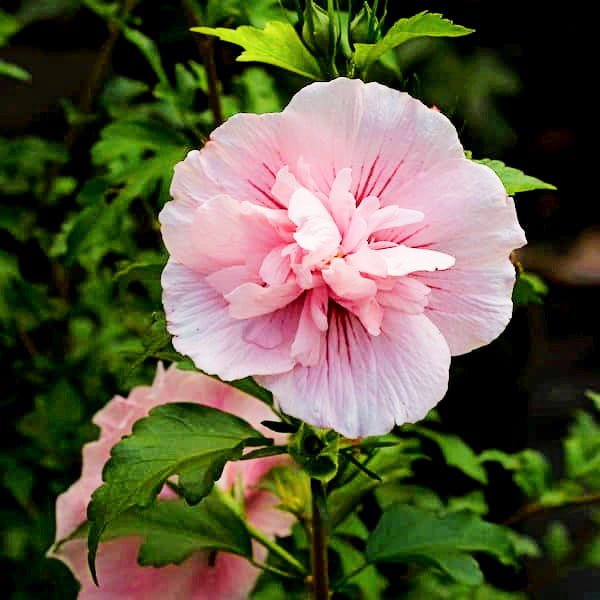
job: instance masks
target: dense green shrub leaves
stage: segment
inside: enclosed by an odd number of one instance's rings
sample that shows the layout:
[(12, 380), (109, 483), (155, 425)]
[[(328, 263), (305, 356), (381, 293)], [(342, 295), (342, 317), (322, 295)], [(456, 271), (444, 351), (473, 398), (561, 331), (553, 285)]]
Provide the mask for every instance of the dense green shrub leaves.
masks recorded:
[(481, 552), (493, 555), (505, 564), (513, 564), (515, 559), (513, 545), (509, 537), (503, 528), (484, 521), (478, 517), (464, 512), (453, 512), (443, 517), (409, 506), (397, 504), (385, 511), (367, 543), (366, 554), (368, 562), (395, 562), (412, 563), (436, 566), (456, 580), (464, 584), (477, 585), (483, 582), (483, 577), (476, 560), (470, 555), (474, 552)]
[(243, 62), (255, 61), (274, 65), (311, 79), (320, 80), (322, 76), (318, 62), (310, 52), (306, 49), (292, 25), (284, 22), (273, 21), (267, 23), (263, 30), (250, 26), (241, 26), (236, 29), (203, 27), (195, 27), (192, 31), (203, 34), (215, 36), (224, 41), (242, 46), (244, 50), (237, 60)]
[(156, 407), (149, 415), (136, 423), (130, 436), (126, 437), (113, 448), (110, 459), (103, 472), (104, 483), (93, 495), (88, 509), (90, 562), (93, 574), (96, 550), (101, 536), (108, 525), (124, 512), (134, 506), (144, 507), (150, 505), (168, 478), (178, 474), (178, 485), (185, 499), (192, 504), (201, 501), (210, 491), (214, 483), (220, 476), (226, 461), (239, 459), (245, 446), (269, 445), (270, 441), (252, 428), (248, 423), (233, 415), (202, 405), (173, 403)]
[(390, 28), (382, 39), (372, 44), (356, 44), (353, 59), (356, 65), (363, 73), (386, 52), (412, 39), (423, 37), (456, 37), (471, 34), (474, 30), (454, 24), (452, 21), (445, 19), (439, 14), (424, 11), (409, 18), (400, 19)]
[(518, 169), (506, 166), (501, 160), (481, 159), (473, 161), (489, 167), (496, 173), (501, 180), (506, 190), (507, 194), (511, 196), (517, 193), (528, 191), (544, 189), (552, 190), (556, 190), (555, 186), (544, 182), (534, 177), (526, 175)]

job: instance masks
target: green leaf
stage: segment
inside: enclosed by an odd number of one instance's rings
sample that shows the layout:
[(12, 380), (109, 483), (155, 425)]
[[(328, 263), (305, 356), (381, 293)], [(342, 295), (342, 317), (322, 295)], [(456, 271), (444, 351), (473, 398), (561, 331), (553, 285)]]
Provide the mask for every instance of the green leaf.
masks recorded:
[(0, 8), (0, 47), (1, 47), (8, 43), (9, 39), (21, 29), (24, 24), (22, 20), (6, 12)]
[(256, 383), (254, 379), (250, 377), (247, 377), (242, 379), (225, 382), (229, 385), (238, 389), (243, 392), (260, 400), (269, 406), (273, 406), (273, 398), (272, 393)]
[(263, 30), (251, 26), (243, 25), (235, 29), (203, 27), (191, 28), (195, 32), (215, 36), (224, 41), (244, 47), (244, 51), (236, 60), (243, 62), (249, 62), (254, 61), (274, 65), (311, 79), (320, 80), (322, 76), (318, 62), (305, 47), (291, 24), (277, 21), (267, 22)]
[(479, 459), (472, 449), (463, 442), (458, 436), (451, 434), (441, 433), (418, 426), (404, 426), (409, 431), (413, 431), (434, 441), (439, 447), (448, 465), (458, 468), (467, 475), (483, 484), (487, 484), (487, 475), (485, 470), (481, 465)]
[(277, 92), (275, 79), (270, 75), (261, 67), (248, 67), (233, 81), (236, 86), (237, 93), (241, 98), (244, 112), (250, 112), (259, 114), (271, 112), (279, 112), (282, 108), (282, 104)]
[(509, 196), (522, 192), (543, 189), (556, 190), (557, 188), (534, 177), (526, 175), (518, 169), (506, 166), (502, 161), (487, 159), (474, 160), (474, 162), (484, 165), (492, 169), (498, 176), (502, 182)]
[(411, 462), (423, 456), (415, 452), (415, 440), (407, 440), (396, 438), (390, 435), (380, 438), (384, 440), (394, 440), (398, 443), (394, 446), (379, 448), (364, 460), (364, 464), (382, 479), (382, 484), (353, 465), (347, 465), (339, 486), (334, 488), (328, 496), (328, 508), (333, 527), (342, 522), (352, 511), (366, 494), (376, 488), (381, 489), (391, 483), (412, 475)]
[(569, 429), (569, 433), (563, 442), (565, 454), (565, 468), (567, 477), (578, 481), (593, 489), (600, 489), (600, 424), (588, 413), (579, 411)]
[(382, 39), (373, 44), (356, 44), (353, 59), (356, 65), (364, 74), (372, 64), (388, 51), (412, 39), (423, 37), (460, 37), (471, 33), (475, 30), (456, 25), (452, 21), (445, 19), (439, 14), (424, 11), (411, 17), (398, 20), (388, 31)]
[(13, 63), (8, 62), (0, 59), (0, 76), (5, 76), (23, 81), (27, 81), (31, 80), (31, 74), (27, 71), (21, 67)]
[(544, 281), (537, 274), (526, 272), (522, 272), (518, 274), (513, 291), (513, 302), (518, 306), (523, 306), (531, 304), (542, 304), (544, 296), (548, 294), (548, 287)]
[(594, 406), (597, 411), (600, 411), (600, 393), (596, 392), (592, 390), (586, 390), (585, 392), (585, 396), (593, 402)]
[(393, 562), (412, 563), (436, 566), (445, 572), (455, 580), (468, 585), (477, 585), (483, 582), (483, 576), (476, 561), (469, 553), (483, 552), (494, 556), (505, 564), (514, 564), (515, 557), (512, 543), (504, 528), (484, 521), (478, 517), (464, 512), (450, 513), (442, 518), (429, 512), (401, 504), (397, 504), (385, 511), (367, 543), (366, 557), (369, 562)]
[[(343, 588), (357, 587), (360, 591), (360, 598), (363, 600), (380, 600), (383, 596), (383, 592), (388, 584), (386, 578), (381, 575), (373, 565), (371, 565), (350, 579)], [(354, 547), (351, 543), (336, 536), (330, 542), (330, 548), (339, 556), (341, 569), (345, 577), (360, 567), (364, 564), (364, 555)], [(354, 594), (349, 597), (357, 597)]]
[(456, 512), (466, 510), (478, 515), (483, 516), (488, 513), (488, 506), (483, 491), (479, 490), (475, 490), (461, 497), (452, 497), (448, 499), (448, 512)]
[(143, 262), (132, 262), (121, 269), (115, 274), (114, 278), (119, 283), (125, 285), (133, 281), (160, 281), (161, 274), (164, 267), (164, 262), (153, 263)]
[(168, 84), (168, 78), (164, 69), (157, 45), (147, 36), (138, 30), (133, 29), (124, 25), (122, 31), (125, 38), (137, 47), (144, 56), (156, 74), (160, 82)]
[(551, 481), (551, 469), (549, 463), (541, 453), (535, 450), (527, 449), (514, 454), (507, 454), (499, 450), (493, 449), (483, 451), (478, 458), (481, 463), (488, 462), (498, 462), (506, 469), (514, 472), (513, 479), (516, 485), (531, 499), (539, 499), (548, 488)]
[(571, 541), (569, 531), (563, 523), (557, 521), (553, 521), (549, 525), (547, 530), (543, 538), (543, 546), (550, 560), (555, 562), (560, 561), (566, 557), (573, 548), (573, 544)]
[(126, 437), (112, 449), (111, 458), (105, 466), (103, 473), (104, 484), (93, 493), (88, 509), (88, 517), (91, 526), (88, 539), (90, 567), (93, 573), (96, 552), (100, 538), (108, 525), (124, 512), (134, 506), (146, 507), (150, 505), (169, 477), (178, 474), (178, 485), (185, 499), (191, 504), (197, 503), (211, 491), (214, 483), (220, 476), (227, 461), (241, 459), (243, 449), (248, 446), (270, 445), (271, 440), (265, 438), (242, 419), (207, 406), (193, 404), (173, 403), (156, 407), (147, 416), (136, 423), (130, 436)]
[(139, 565), (146, 566), (161, 567), (171, 563), (179, 564), (194, 552), (211, 550), (222, 551), (251, 558), (252, 554), (251, 540), (243, 521), (221, 498), (215, 488), (204, 500), (195, 506), (191, 506), (182, 499), (168, 500), (159, 500), (146, 508), (134, 507), (122, 514), (109, 525), (103, 538), (105, 540), (127, 536), (139, 536), (143, 538), (138, 557)]
[(393, 482), (393, 483), (381, 486), (376, 489), (375, 493), (378, 503), (382, 510), (385, 510), (391, 506), (400, 503), (413, 505), (418, 508), (437, 513), (443, 513), (445, 509), (444, 502), (434, 491), (427, 487), (413, 484), (406, 484), (399, 482)]

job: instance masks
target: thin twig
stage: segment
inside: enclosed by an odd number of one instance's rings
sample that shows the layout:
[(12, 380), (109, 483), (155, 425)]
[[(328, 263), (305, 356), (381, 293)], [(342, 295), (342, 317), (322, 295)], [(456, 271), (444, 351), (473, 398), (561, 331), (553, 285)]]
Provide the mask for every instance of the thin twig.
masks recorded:
[[(194, 38), (207, 74), (208, 94), (208, 102), (216, 127), (223, 123), (224, 119), (221, 104), (219, 89), (219, 82), (214, 53), (214, 39), (213, 37), (195, 33)], [(183, 8), (189, 23), (194, 27), (202, 25), (200, 21), (200, 17), (189, 0), (182, 0)]]
[(297, 579), (302, 578), (296, 574), (292, 574), (282, 570), (267, 563), (260, 563), (254, 560), (249, 561), (256, 567), (263, 570), (286, 578), (293, 579)]
[(600, 503), (600, 493), (591, 493), (586, 495), (581, 496), (570, 499), (567, 503), (557, 506), (547, 506), (537, 503), (531, 503), (524, 506), (519, 509), (514, 513), (504, 520), (503, 525), (511, 525), (541, 514), (558, 510), (596, 504)]
[(340, 590), (349, 580), (353, 578), (360, 573), (366, 568), (370, 566), (369, 563), (365, 562), (356, 568), (346, 575), (340, 580), (335, 584), (335, 589)]
[(302, 575), (306, 575), (306, 569), (299, 561), (282, 547), (253, 526), (248, 523), (246, 525), (250, 536), (287, 563)]

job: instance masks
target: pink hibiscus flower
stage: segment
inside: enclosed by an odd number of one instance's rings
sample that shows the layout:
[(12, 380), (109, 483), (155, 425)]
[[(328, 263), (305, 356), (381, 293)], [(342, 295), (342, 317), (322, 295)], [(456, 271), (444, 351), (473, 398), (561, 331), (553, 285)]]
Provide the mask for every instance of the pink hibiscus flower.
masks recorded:
[[(180, 565), (170, 565), (162, 568), (140, 567), (136, 562), (141, 539), (128, 537), (101, 543), (97, 557), (97, 568), (101, 587), (96, 587), (91, 578), (87, 563), (87, 544), (85, 539), (76, 539), (63, 544), (48, 554), (65, 562), (82, 585), (78, 600), (113, 600), (117, 598), (132, 600), (243, 600), (247, 598), (261, 571), (239, 556), (218, 553), (214, 566), (209, 565), (209, 554), (195, 553)], [(82, 477), (56, 500), (56, 541), (63, 540), (85, 521), (87, 505), (93, 491), (101, 485), (102, 468), (109, 457), (112, 446), (131, 431), (134, 422), (146, 415), (152, 407), (170, 402), (192, 402), (215, 407), (240, 416), (266, 435), (273, 438), (273, 433), (261, 426), (259, 421), (275, 418), (267, 406), (229, 386), (199, 373), (179, 371), (172, 367), (165, 372), (160, 364), (153, 385), (134, 388), (127, 398), (117, 396), (95, 415), (94, 421), (101, 429), (100, 439), (84, 446)], [(253, 487), (274, 465), (282, 461), (278, 457), (227, 464), (218, 483), (223, 489), (229, 488), (240, 475), (246, 488), (245, 501), (248, 520), (269, 536), (289, 534), (292, 523), (292, 516), (275, 508), (279, 501), (271, 493)], [(266, 549), (256, 544), (253, 548), (254, 558), (262, 562), (266, 557)], [(166, 487), (161, 496), (168, 497), (173, 495)]]
[(447, 118), (408, 95), (378, 84), (340, 78), (331, 82), (311, 84), (296, 94), (281, 114), (238, 114), (214, 131), (209, 142), (176, 166), (171, 191), (173, 198), (160, 213), (164, 241), (171, 256), (162, 277), (163, 299), (174, 346), (203, 370), (229, 380), (251, 375), (272, 391), (284, 411), (317, 426), (330, 427), (351, 438), (386, 433), (396, 424), (420, 420), (446, 394), (450, 358), (488, 343), (502, 333), (512, 314), (511, 293), (515, 276), (509, 253), (526, 242), (512, 202), (493, 170), (466, 159), (456, 131)]

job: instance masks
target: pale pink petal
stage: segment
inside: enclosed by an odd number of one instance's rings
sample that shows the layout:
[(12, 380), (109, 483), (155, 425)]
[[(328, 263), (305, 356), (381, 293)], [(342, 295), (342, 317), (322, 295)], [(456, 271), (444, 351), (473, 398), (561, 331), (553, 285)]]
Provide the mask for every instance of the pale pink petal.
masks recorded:
[(353, 183), (351, 191), (359, 203), (367, 195), (381, 196), (394, 181), (409, 179), (439, 161), (464, 155), (454, 127), (443, 115), (431, 110), (419, 101), (405, 94), (376, 83), (365, 84), (361, 81), (340, 78), (330, 82), (311, 84), (296, 94), (282, 114), (279, 145), (284, 163), (293, 165), (299, 155), (310, 164), (312, 177), (322, 191), (330, 188), (336, 173), (347, 167), (351, 167)]
[(341, 258), (334, 258), (331, 262), (330, 267), (322, 271), (323, 278), (334, 293), (340, 297), (351, 301), (365, 298), (373, 295), (377, 292), (377, 287), (374, 281), (365, 278), (361, 276), (357, 269), (347, 264), (345, 260)]
[(324, 331), (327, 329), (328, 325), (327, 317), (328, 315), (329, 295), (325, 286), (321, 286), (312, 289), (310, 293), (311, 307), (311, 314), (312, 318), (319, 330)]
[(295, 520), (293, 516), (289, 513), (278, 509), (277, 507), (280, 503), (280, 499), (270, 493), (263, 490), (257, 490), (255, 494), (247, 501), (246, 510), (248, 520), (252, 525), (268, 535), (272, 537), (284, 537), (290, 534), (292, 526)]
[(431, 289), (426, 285), (414, 277), (405, 277), (394, 281), (394, 285), (388, 290), (381, 291), (378, 295), (378, 300), (383, 307), (389, 307), (401, 312), (412, 314), (422, 314), (428, 303), (428, 299)]
[[(191, 237), (188, 241), (191, 247), (190, 253), (194, 255), (194, 264), (188, 265), (186, 260), (181, 262), (197, 271), (206, 274), (224, 267), (247, 264), (253, 264), (257, 270), (263, 257), (267, 255), (275, 245), (279, 245), (284, 241), (279, 226), (281, 222), (280, 211), (271, 209), (259, 212), (248, 211), (247, 204), (228, 196), (216, 196), (206, 202), (196, 210), (190, 228)], [(169, 242), (166, 238), (167, 247)]]
[(289, 245), (281, 245), (274, 248), (266, 255), (260, 267), (259, 274), (262, 280), (269, 285), (278, 285), (282, 284), (287, 280), (291, 270), (291, 262), (290, 255), (283, 252)]
[(376, 336), (380, 334), (383, 317), (383, 308), (374, 296), (364, 301), (359, 303), (357, 308), (359, 308), (352, 311), (359, 317), (362, 324), (371, 335)]
[(236, 319), (247, 319), (271, 313), (286, 306), (295, 300), (303, 291), (294, 280), (281, 285), (265, 286), (250, 282), (243, 284), (224, 296), (229, 303), (229, 314)]
[[(190, 357), (199, 368), (211, 374), (218, 374), (222, 379), (233, 380), (252, 375), (285, 371), (293, 366), (290, 349), (297, 325), (283, 323), (286, 327), (280, 343), (276, 347), (264, 348), (246, 338), (246, 331), (254, 324), (250, 321), (235, 319), (229, 315), (228, 302), (206, 282), (185, 266), (169, 261), (162, 275), (163, 297), (168, 329), (173, 336), (173, 345), (179, 352)], [(298, 315), (289, 314), (289, 318), (293, 321)]]
[(368, 219), (367, 226), (369, 233), (373, 233), (383, 229), (394, 228), (420, 222), (425, 217), (423, 212), (403, 208), (393, 205), (389, 205), (378, 210)]
[(361, 272), (380, 277), (384, 277), (388, 275), (387, 261), (379, 254), (379, 251), (375, 251), (365, 244), (355, 252), (344, 257), (346, 264)]
[[(325, 338), (323, 332), (316, 323), (313, 314), (315, 310), (319, 311), (319, 308), (314, 306), (316, 302), (320, 302), (320, 298), (313, 299), (313, 295), (319, 295), (318, 290), (310, 290), (306, 295), (296, 335), (291, 349), (292, 355), (296, 361), (305, 366), (310, 366), (318, 364), (323, 360), (325, 348)], [(322, 326), (322, 321), (318, 313), (317, 318)]]
[(282, 206), (288, 207), (290, 199), (293, 194), (300, 186), (300, 185), (295, 176), (289, 171), (289, 167), (286, 165), (277, 172), (275, 182), (272, 188), (272, 193)]
[(352, 216), (356, 209), (356, 202), (353, 195), (349, 192), (352, 182), (352, 174), (350, 168), (345, 168), (337, 173), (332, 185), (327, 203), (327, 205), (342, 235), (347, 229), (350, 223)]
[(413, 248), (401, 245), (396, 247), (377, 250), (377, 254), (386, 262), (388, 275), (399, 276), (403, 276), (418, 271), (432, 271), (448, 269), (455, 264), (455, 258), (442, 252), (417, 248)]
[(289, 208), (289, 218), (299, 227), (294, 234), (294, 238), (301, 247), (309, 252), (310, 264), (315, 264), (335, 254), (341, 241), (341, 237), (338, 229), (330, 214), (317, 197), (304, 188), (300, 188), (291, 196)]
[(526, 243), (523, 231), (518, 223), (513, 200), (506, 195), (504, 187), (495, 173), (489, 168), (465, 159), (440, 162), (427, 172), (404, 183), (395, 202), (405, 207), (422, 211), (425, 215), (423, 222), (393, 231), (379, 231), (377, 239), (392, 241), (414, 247), (424, 247), (449, 254), (456, 258), (456, 266), (462, 268), (468, 265), (483, 267), (503, 256), (508, 260), (510, 252)]
[(138, 567), (137, 556), (140, 543), (137, 538), (122, 538), (103, 543), (99, 547), (96, 564), (101, 585), (97, 587), (92, 581), (87, 564), (87, 546), (85, 538), (66, 542), (55, 557), (65, 562), (82, 585), (77, 600), (114, 600), (118, 599), (137, 600), (162, 600), (166, 598), (177, 600), (188, 600), (193, 598), (194, 581), (199, 571), (206, 569), (206, 558), (202, 556), (192, 557), (181, 566), (171, 565), (159, 569)]
[(491, 342), (503, 332), (511, 318), (513, 310), (511, 298), (511, 294), (515, 279), (515, 269), (509, 260), (505, 259), (494, 265), (489, 265), (484, 269), (463, 269), (455, 268), (446, 272), (418, 274), (418, 279), (431, 288), (425, 313), (440, 330), (446, 339), (453, 355), (463, 354)]
[(276, 376), (260, 377), (261, 383), (271, 390), (284, 411), (317, 426), (330, 427), (350, 438), (387, 433), (394, 425), (420, 420), (443, 396), (447, 389), (450, 354), (447, 344), (438, 329), (423, 315), (385, 314), (381, 334), (377, 336), (371, 336), (356, 317), (338, 309), (332, 313), (327, 334), (328, 356), (321, 365), (313, 367), (296, 366), (292, 371)]
[(247, 265), (235, 265), (222, 268), (206, 276), (206, 280), (213, 288), (224, 296), (231, 292), (243, 283), (253, 282), (257, 284), (261, 283), (261, 278), (255, 273), (249, 269)]

